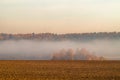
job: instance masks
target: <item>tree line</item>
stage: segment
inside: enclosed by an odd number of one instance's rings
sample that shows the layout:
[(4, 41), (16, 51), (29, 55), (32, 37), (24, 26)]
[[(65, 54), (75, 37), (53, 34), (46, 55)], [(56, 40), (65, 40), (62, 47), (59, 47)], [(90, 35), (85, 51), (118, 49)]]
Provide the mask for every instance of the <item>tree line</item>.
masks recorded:
[(53, 53), (52, 60), (105, 60), (105, 58), (101, 56), (99, 57), (94, 54), (95, 53), (90, 52), (84, 48), (80, 48), (82, 49), (75, 49), (77, 50), (69, 49), (67, 50), (63, 49), (57, 52)]
[(0, 40), (24, 40), (22, 39), (27, 40), (39, 40), (50, 41), (54, 41), (69, 40), (84, 41), (98, 39), (106, 39), (104, 40), (109, 39), (118, 39), (116, 40), (120, 39), (120, 32), (97, 32), (99, 33), (93, 32), (95, 33), (76, 33), (62, 34), (48, 33), (42, 33), (34, 34), (36, 33), (21, 34), (14, 34), (0, 33)]

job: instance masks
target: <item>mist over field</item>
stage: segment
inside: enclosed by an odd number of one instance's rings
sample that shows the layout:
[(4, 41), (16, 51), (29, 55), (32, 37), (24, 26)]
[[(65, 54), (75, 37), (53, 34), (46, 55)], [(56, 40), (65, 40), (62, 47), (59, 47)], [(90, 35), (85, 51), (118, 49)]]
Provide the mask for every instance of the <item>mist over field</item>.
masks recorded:
[[(8, 40), (4, 41), (0, 41), (0, 59), (3, 60), (51, 60), (53, 58), (54, 54), (58, 53), (62, 53), (59, 51), (64, 50), (72, 50), (74, 55), (75, 54), (76, 54), (77, 49), (81, 50), (84, 49), (89, 53), (86, 55), (101, 57), (102, 55), (105, 59), (112, 60), (116, 60), (114, 59), (120, 60), (120, 52), (119, 54), (120, 50), (119, 48), (120, 46), (120, 42), (117, 40), (96, 40), (85, 42), (66, 41), (45, 41), (29, 40)], [(84, 58), (80, 58), (81, 61)], [(85, 54), (84, 56), (86, 56)]]

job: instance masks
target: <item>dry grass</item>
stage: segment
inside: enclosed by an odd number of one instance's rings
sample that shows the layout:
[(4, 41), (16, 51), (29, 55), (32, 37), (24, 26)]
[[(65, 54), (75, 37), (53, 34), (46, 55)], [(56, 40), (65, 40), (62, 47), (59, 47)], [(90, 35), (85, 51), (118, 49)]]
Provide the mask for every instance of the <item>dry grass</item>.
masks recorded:
[(0, 80), (120, 80), (120, 61), (0, 61)]

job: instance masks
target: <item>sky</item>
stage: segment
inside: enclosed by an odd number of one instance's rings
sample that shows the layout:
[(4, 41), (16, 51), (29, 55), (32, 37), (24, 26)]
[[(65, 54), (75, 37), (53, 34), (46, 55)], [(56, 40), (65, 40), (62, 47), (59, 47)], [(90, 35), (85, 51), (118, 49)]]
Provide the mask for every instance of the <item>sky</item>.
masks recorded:
[(96, 32), (111, 32), (115, 31), (119, 32), (120, 30), (120, 0), (0, 0), (0, 33), (33, 33), (31, 32), (39, 33), (44, 33), (48, 32), (53, 33), (77, 33)]

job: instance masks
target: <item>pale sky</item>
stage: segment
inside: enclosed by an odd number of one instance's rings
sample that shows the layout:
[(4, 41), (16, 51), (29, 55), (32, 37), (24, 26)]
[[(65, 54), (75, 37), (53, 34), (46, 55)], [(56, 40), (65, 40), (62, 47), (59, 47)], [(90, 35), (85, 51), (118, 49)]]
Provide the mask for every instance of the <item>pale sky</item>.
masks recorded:
[(105, 32), (120, 31), (120, 0), (0, 0), (0, 34), (1, 32), (10, 33), (33, 33), (31, 32), (39, 33), (43, 32), (62, 33), (75, 33), (94, 32)]

